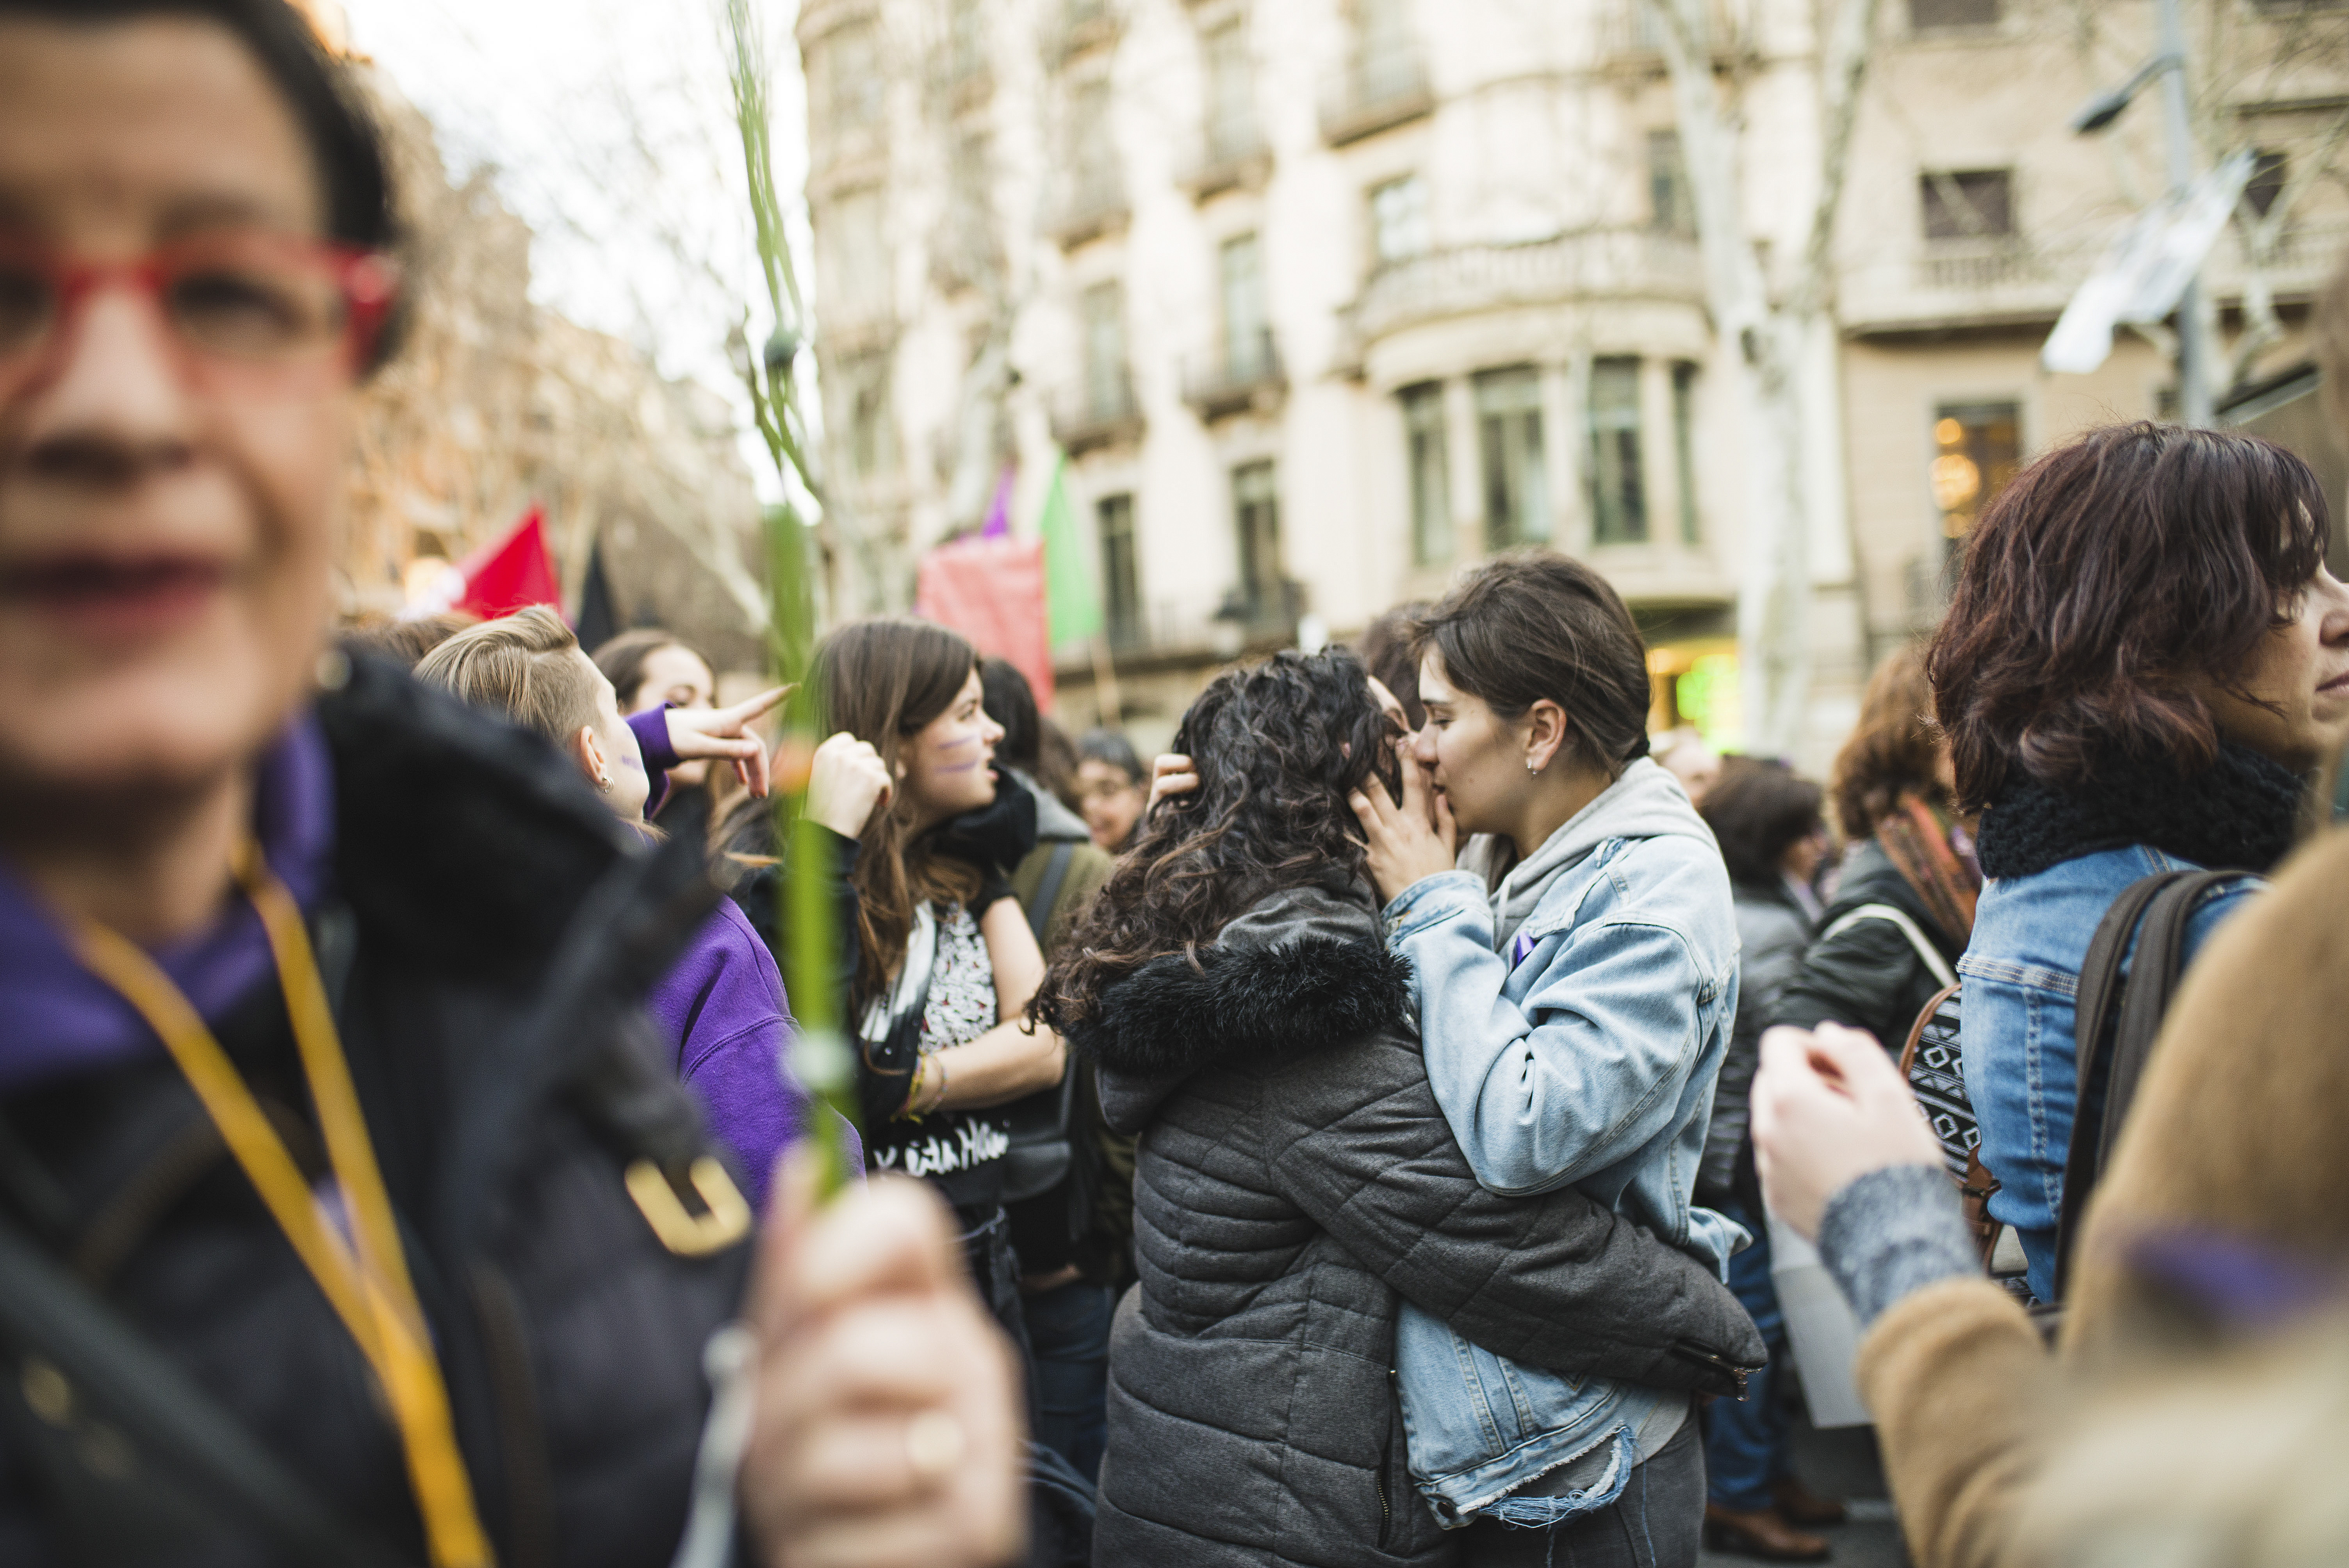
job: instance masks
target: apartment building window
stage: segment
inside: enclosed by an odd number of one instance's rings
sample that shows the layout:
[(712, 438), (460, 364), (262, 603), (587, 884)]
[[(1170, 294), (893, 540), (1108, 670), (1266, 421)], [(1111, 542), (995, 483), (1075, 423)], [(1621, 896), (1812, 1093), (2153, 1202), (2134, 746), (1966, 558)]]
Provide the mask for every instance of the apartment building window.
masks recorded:
[(1218, 278), (1224, 332), (1223, 350), (1227, 380), (1237, 383), (1255, 380), (1270, 370), (1270, 346), (1258, 236), (1250, 232), (1226, 241), (1220, 246)]
[(876, 29), (872, 23), (861, 22), (841, 26), (827, 36), (818, 57), (820, 65), (812, 86), (818, 96), (813, 118), (818, 125), (836, 134), (868, 128), (880, 120), (883, 105), (883, 80), (879, 67)]
[(1270, 459), (1244, 464), (1231, 470), (1241, 601), (1252, 621), (1261, 623), (1278, 615), (1284, 601), (1284, 580), (1279, 535), (1279, 511), (1275, 464)]
[(890, 363), (886, 353), (870, 353), (839, 360), (831, 369), (829, 379), (834, 386), (839, 424), (844, 440), (846, 465), (852, 478), (870, 481), (886, 476), (895, 468), (895, 444), (892, 416)]
[(1482, 372), (1475, 379), (1475, 397), (1478, 414), (1486, 539), (1490, 549), (1547, 542), (1551, 534), (1538, 373), (1530, 368)]
[(2001, 19), (2001, 0), (1909, 0), (1909, 18), (1912, 31), (1921, 32), (1947, 28), (1994, 26)]
[(1929, 171), (1919, 176), (1924, 235), (1928, 241), (1940, 242), (2012, 236), (2015, 232), (2012, 198), (2012, 170)]
[(1426, 253), (1430, 247), (1425, 184), (1415, 173), (1386, 181), (1373, 188), (1370, 194), (1371, 223), (1374, 263), (1381, 266)]
[(1218, 26), (1206, 36), (1207, 85), (1207, 151), (1212, 163), (1234, 162), (1257, 151), (1259, 142), (1254, 96), (1254, 77), (1243, 23), (1236, 19)]
[(891, 301), (889, 257), (883, 239), (883, 193), (874, 187), (843, 193), (816, 214), (816, 232), (826, 294), (841, 316), (860, 322), (885, 313)]
[(949, 76), (952, 82), (962, 83), (979, 77), (986, 70), (985, 7), (982, 0), (949, 0), (948, 27)]
[(1930, 488), (1940, 518), (1943, 534), (1954, 553), (1982, 510), (2013, 477), (2021, 464), (2019, 404), (2007, 401), (1942, 405), (1937, 411), (1933, 432), (1936, 453), (1929, 467)]
[(1650, 132), (1646, 142), (1651, 229), (1658, 232), (1691, 237), (1695, 232), (1695, 211), (1679, 132), (1669, 129)]
[(1449, 558), (1452, 545), (1447, 452), (1443, 390), (1439, 384), (1426, 383), (1404, 388), (1400, 397), (1407, 449), (1413, 558), (1415, 564), (1425, 565)]
[(1372, 102), (1401, 97), (1417, 90), (1420, 85), (1417, 43), (1412, 28), (1410, 0), (1356, 0), (1354, 10), (1355, 41), (1355, 79), (1361, 97)]
[(1635, 357), (1604, 356), (1592, 361), (1588, 403), (1591, 504), (1595, 543), (1603, 544), (1643, 542), (1649, 538), (1646, 496), (1642, 477), (1640, 392), (1640, 361)]
[(1085, 392), (1088, 412), (1093, 419), (1115, 419), (1129, 414), (1131, 402), (1123, 289), (1120, 283), (1112, 280), (1089, 287), (1081, 297)]
[(1110, 83), (1096, 77), (1079, 84), (1071, 94), (1068, 121), (1067, 165), (1073, 181), (1075, 207), (1084, 212), (1103, 213), (1119, 206), (1123, 197), (1111, 115), (1112, 100)]
[(1677, 480), (1681, 535), (1684, 543), (1696, 544), (1701, 537), (1698, 507), (1697, 471), (1695, 458), (1695, 393), (1699, 366), (1684, 361), (1672, 364), (1671, 373), (1674, 432), (1674, 455)]
[(1130, 493), (1104, 497), (1095, 505), (1103, 582), (1106, 630), (1112, 646), (1123, 651), (1141, 646), (1145, 639), (1139, 583), (1138, 561), (1133, 525), (1133, 499)]
[(2243, 199), (2259, 217), (2265, 218), (2280, 197), (2288, 180), (2289, 160), (2287, 153), (2278, 150), (2261, 150), (2255, 152), (2253, 170), (2243, 192)]

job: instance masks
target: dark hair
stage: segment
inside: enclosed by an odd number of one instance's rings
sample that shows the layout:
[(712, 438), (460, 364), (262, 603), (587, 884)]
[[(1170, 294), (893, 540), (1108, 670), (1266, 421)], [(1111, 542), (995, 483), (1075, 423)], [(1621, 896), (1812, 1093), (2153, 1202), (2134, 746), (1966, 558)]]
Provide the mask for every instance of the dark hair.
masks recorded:
[(1863, 693), (1857, 723), (1837, 756), (1830, 777), (1837, 814), (1844, 835), (1854, 841), (1870, 836), (1880, 820), (1896, 811), (1903, 796), (1915, 795), (1933, 804), (1946, 804), (1947, 790), (1935, 774), (1941, 741), (1932, 719), (1932, 691), (1926, 676), (1923, 646), (1911, 643), (1885, 658), (1871, 676)]
[(1413, 626), (1433, 608), (1427, 601), (1415, 601), (1392, 607), (1369, 623), (1354, 647), (1369, 674), (1386, 686), (1402, 707), (1410, 727), (1415, 731), (1425, 724), (1424, 708), (1418, 696), (1419, 655), (1413, 645)]
[(982, 660), (979, 666), (985, 712), (1005, 731), (995, 750), (998, 760), (1034, 776), (1038, 773), (1041, 743), (1041, 718), (1032, 688), (1023, 673), (1008, 660), (991, 656)]
[(1228, 671), (1211, 683), (1185, 713), (1174, 745), (1195, 761), (1198, 789), (1164, 802), (1145, 819), (1083, 921), (1055, 959), (1039, 993), (1035, 1011), (1043, 1021), (1061, 1028), (1092, 1015), (1101, 990), (1154, 957), (1209, 943), (1228, 921), (1273, 892), (1335, 876), (1360, 878), (1367, 857), (1346, 798), (1374, 774), (1394, 793), (1401, 783), (1387, 721), (1369, 692), (1366, 671), (1350, 652), (1336, 649), (1313, 655), (1288, 650), (1252, 668)]
[(367, 654), (397, 663), (409, 671), (442, 642), (479, 622), (480, 617), (463, 611), (447, 611), (411, 619), (394, 620), (357, 626), (344, 632), (338, 641), (347, 651)]
[[(812, 694), (823, 705), (817, 727), (820, 732), (844, 730), (873, 745), (894, 779), (903, 744), (948, 708), (978, 665), (976, 651), (960, 634), (935, 623), (905, 616), (854, 621), (833, 631), (817, 645), (812, 662)], [(867, 820), (852, 878), (858, 898), (859, 963), (852, 1005), (858, 1010), (881, 991), (904, 954), (917, 902), (976, 896), (980, 885), (977, 872), (963, 862), (928, 852), (932, 835), (912, 836), (910, 799), (902, 789)]]
[(2037, 459), (2011, 480), (1974, 525), (1949, 610), (1927, 655), (1936, 715), (1951, 748), (1961, 809), (1980, 810), (1999, 798), (2014, 769), (2049, 786), (2080, 788), (2106, 758), (2167, 758), (2185, 773), (2211, 764), (2220, 738), (2214, 716), (2190, 683), (2199, 676), (2250, 699), (2238, 686), (2268, 632), (2297, 614), (2291, 602), (2320, 567), (2330, 521), (2323, 490), (2303, 461), (2278, 445), (2240, 434), (2141, 422), (2094, 430)]
[(1097, 761), (1117, 768), (1134, 784), (1141, 785), (1147, 777), (1146, 770), (1130, 739), (1121, 732), (1097, 727), (1086, 732), (1077, 742), (1077, 751), (1080, 761)]
[(333, 238), (354, 245), (379, 249), (392, 243), (395, 227), (387, 163), (379, 131), (350, 90), (339, 67), (329, 59), (310, 25), (285, 0), (0, 0), (0, 15), (26, 15), (66, 26), (95, 26), (171, 15), (212, 22), (234, 36), (247, 48), (292, 110), (315, 160)]
[(1606, 579), (1581, 562), (1545, 551), (1523, 551), (1504, 555), (1470, 570), (1443, 600), (1413, 623), (1412, 645), (1415, 659), (1433, 651), (1451, 686), (1486, 702), (1501, 718), (1513, 721), (1545, 698), (1565, 710), (1570, 738), (1588, 760), (1611, 775), (1649, 751), (1647, 719), (1652, 699), (1643, 642), (1628, 608)]
[(1801, 778), (1777, 760), (1744, 756), (1724, 758), (1721, 775), (1697, 809), (1715, 835), (1732, 882), (1754, 887), (1776, 887), (1781, 876), (1781, 861), (1788, 850), (1821, 829), (1823, 791), (1816, 782)]
[(623, 632), (601, 644), (590, 656), (614, 686), (621, 711), (630, 711), (645, 682), (644, 665), (651, 655), (664, 648), (678, 647), (700, 661), (715, 678), (715, 665), (699, 650), (662, 628), (640, 627)]

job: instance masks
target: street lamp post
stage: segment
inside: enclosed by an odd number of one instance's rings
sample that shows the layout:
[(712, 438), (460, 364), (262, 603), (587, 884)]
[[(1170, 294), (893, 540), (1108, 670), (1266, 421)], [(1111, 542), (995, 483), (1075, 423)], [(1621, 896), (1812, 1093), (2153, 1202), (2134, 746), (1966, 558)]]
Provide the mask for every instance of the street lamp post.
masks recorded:
[[(2178, 0), (2158, 0), (2159, 51), (2125, 85), (2094, 99), (2075, 116), (2071, 127), (2078, 134), (2093, 134), (2111, 124), (2153, 77), (2162, 77), (2169, 193), (2173, 199), (2182, 198), (2193, 180), (2191, 143), (2185, 70), (2185, 46)], [(2178, 299), (2177, 355), (2179, 420), (2189, 426), (2209, 426), (2212, 419), (2209, 347), (2203, 337), (2199, 269)]]

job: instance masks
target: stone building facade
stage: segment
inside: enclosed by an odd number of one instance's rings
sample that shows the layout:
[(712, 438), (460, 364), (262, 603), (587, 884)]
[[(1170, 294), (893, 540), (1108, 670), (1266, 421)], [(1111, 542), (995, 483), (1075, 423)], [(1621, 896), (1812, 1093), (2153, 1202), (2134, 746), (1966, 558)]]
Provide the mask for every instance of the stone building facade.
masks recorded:
[[(902, 604), (918, 552), (978, 520), (1001, 465), (1016, 460), (1026, 517), (1060, 453), (1105, 607), (1116, 716), (1155, 742), (1211, 671), (1243, 651), (1350, 634), (1391, 603), (1433, 595), (1461, 565), (1516, 543), (1547, 543), (1591, 560), (1620, 588), (1650, 635), (1659, 726), (1694, 720), (1735, 739), (1735, 610), (1746, 515), (1747, 446), (1708, 308), (1671, 92), (1652, 18), (1630, 0), (805, 0), (796, 30), (808, 73), (819, 346), (832, 506), (865, 547), (867, 603)], [(2033, 452), (2093, 422), (2163, 414), (2171, 375), (2156, 336), (2125, 334), (2095, 376), (2044, 376), (2038, 345), (2116, 225), (2163, 188), (2157, 94), (2097, 139), (2072, 135), (2067, 117), (2151, 52), (2152, 6), (2051, 0), (1883, 0), (1830, 261), (1837, 328), (1817, 367), (1841, 393), (1811, 522), (1813, 712), (1797, 760), (1823, 769), (1871, 663), (1938, 614), (1951, 552), (1997, 483)], [(2296, 397), (2305, 305), (2349, 240), (2340, 139), (2349, 96), (2349, 17), (2293, 0), (2189, 0), (2199, 167), (2240, 145), (2261, 155), (2251, 202), (2289, 201), (2256, 268), (2230, 232), (2209, 265), (2215, 335), (2230, 362), (2251, 326), (2275, 329), (2241, 367), (2238, 413)], [(1820, 181), (1819, 16), (1805, 0), (1715, 0), (1716, 81), (1744, 129), (1744, 216), (1774, 287), (1794, 275)], [(1062, 721), (1082, 726), (1107, 705), (1092, 649), (1063, 649)]]

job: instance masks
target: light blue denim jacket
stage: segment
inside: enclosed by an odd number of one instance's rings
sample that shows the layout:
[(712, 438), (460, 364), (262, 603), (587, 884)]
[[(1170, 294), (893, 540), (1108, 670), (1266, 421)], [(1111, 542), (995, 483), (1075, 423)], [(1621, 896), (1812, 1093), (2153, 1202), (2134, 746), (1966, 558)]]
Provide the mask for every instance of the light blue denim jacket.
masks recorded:
[[(2014, 1228), (2026, 1259), (2030, 1289), (2041, 1301), (2054, 1300), (2056, 1228), (2077, 1095), (2075, 1006), (2078, 979), (2094, 932), (2111, 903), (2129, 884), (2158, 872), (2202, 869), (2147, 844), (2081, 855), (2025, 876), (1990, 880), (1982, 892), (1969, 947), (1957, 966), (1964, 985), (1960, 1033), (1963, 1074), (1981, 1131), (1980, 1157), (2001, 1186), (1988, 1204), (1992, 1217)], [(2249, 873), (2206, 893), (2189, 918), (2182, 955), (2189, 963), (2212, 931), (2265, 883)]]
[[(1489, 850), (1472, 844), (1460, 870), (1419, 881), (1386, 907), (1389, 944), (1413, 965), (1429, 1083), (1473, 1171), (1486, 1188), (1506, 1194), (1543, 1192), (1569, 1184), (1717, 1269), (1749, 1238), (1739, 1226), (1691, 1201), (1715, 1082), (1734, 1019), (1738, 944), (1730, 883), (1713, 839), (1669, 771), (1643, 758), (1492, 890), (1475, 867)], [(1490, 1354), (1406, 1303), (1397, 1327), (1397, 1366), (1413, 1476), (1439, 1521), (1453, 1526), (1481, 1511), (1522, 1523), (1544, 1523), (1610, 1502), (1632, 1467), (1677, 1430), (1687, 1397), (1524, 1367)], [(1561, 1498), (1508, 1498), (1509, 1492), (1613, 1440), (1615, 1452), (1581, 1491)]]

